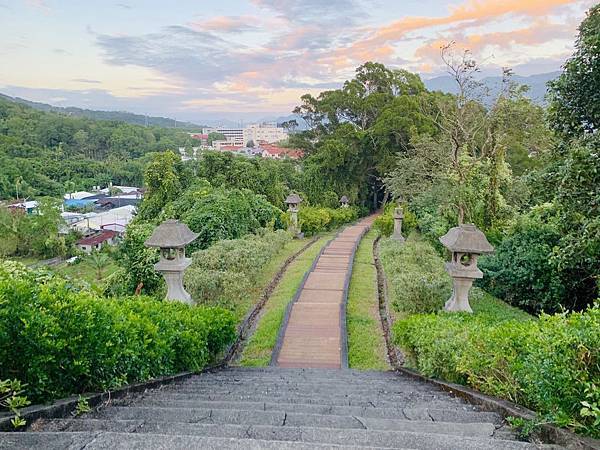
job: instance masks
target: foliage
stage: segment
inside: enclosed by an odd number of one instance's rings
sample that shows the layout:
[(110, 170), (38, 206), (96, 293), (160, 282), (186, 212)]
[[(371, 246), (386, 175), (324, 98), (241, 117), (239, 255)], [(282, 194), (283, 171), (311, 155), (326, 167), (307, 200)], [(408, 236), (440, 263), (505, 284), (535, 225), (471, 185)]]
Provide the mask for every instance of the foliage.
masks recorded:
[(208, 180), (212, 186), (217, 187), (243, 189), (249, 189), (255, 193), (264, 195), (268, 201), (278, 208), (284, 208), (284, 200), (288, 192), (301, 189), (300, 173), (297, 169), (297, 163), (288, 159), (280, 161), (268, 158), (249, 158), (228, 153), (204, 151), (194, 169), (197, 177)]
[(74, 251), (73, 244), (73, 235), (66, 236), (59, 236), (59, 228), (64, 225), (59, 208), (60, 202), (51, 198), (39, 198), (37, 212), (30, 214), (26, 214), (19, 211), (12, 211), (6, 208), (0, 208), (0, 257), (19, 256), (34, 256), (42, 258), (50, 258), (70, 254)]
[[(380, 235), (384, 237), (388, 237), (392, 235), (394, 228), (394, 222), (393, 213), (398, 204), (392, 203), (387, 203), (384, 208), (383, 213), (378, 216), (373, 223), (373, 227), (378, 230)], [(404, 216), (402, 224), (402, 231), (403, 235), (407, 235), (417, 228), (417, 218), (404, 204), (402, 207)]]
[(600, 377), (600, 309), (597, 305), (583, 312), (540, 316), (539, 320), (521, 320), (509, 314), (481, 312), (472, 315), (442, 313), (425, 315), (413, 315), (396, 323), (394, 329), (396, 343), (401, 346), (412, 365), (426, 375), (464, 384), (488, 394), (505, 398), (535, 410), (546, 419), (555, 423), (595, 437), (600, 437), (597, 413), (593, 411), (599, 397), (598, 381)]
[[(211, 189), (204, 185), (195, 185), (190, 188), (176, 201), (172, 205), (172, 215), (187, 224), (192, 231), (196, 232), (199, 236), (188, 248), (191, 253), (198, 249), (203, 249), (220, 240), (231, 239), (236, 239), (265, 227), (274, 228), (283, 228), (282, 211), (271, 204), (264, 197), (246, 189), (229, 189), (221, 188)], [(165, 215), (170, 215), (168, 209)]]
[(66, 191), (88, 189), (95, 185), (105, 186), (110, 182), (123, 185), (141, 185), (146, 154), (191, 145), (191, 137), (182, 130), (131, 125), (115, 121), (103, 121), (72, 117), (65, 114), (37, 111), (25, 105), (10, 102), (0, 98), (0, 199), (14, 198), (18, 189), (20, 198), (43, 196), (61, 197)]
[(20, 416), (20, 408), (27, 406), (31, 403), (27, 398), (28, 397), (22, 395), (24, 391), (24, 387), (18, 379), (12, 379), (0, 380), (0, 410), (5, 409), (11, 412), (15, 416), (11, 419), (11, 423), (15, 429), (26, 425), (26, 421)]
[(320, 232), (335, 229), (346, 223), (354, 221), (358, 218), (358, 212), (356, 208), (352, 207), (335, 209), (331, 208), (304, 206), (299, 209), (298, 216), (300, 227), (306, 236), (311, 236)]
[(413, 232), (403, 244), (391, 239), (382, 239), (380, 246), (380, 256), (389, 284), (389, 294), (392, 307), (398, 312), (409, 313), (433, 312), (441, 309), (451, 293), (451, 281), (444, 268), (444, 262), (431, 245)]
[(309, 130), (293, 135), (297, 145), (305, 150), (309, 156), (304, 160), (303, 187), (313, 203), (321, 203), (320, 194), (329, 191), (347, 195), (353, 204), (375, 210), (383, 195), (381, 178), (394, 166), (394, 154), (406, 151), (413, 135), (431, 130), (431, 122), (419, 109), (418, 97), (425, 93), (425, 88), (418, 75), (402, 70), (391, 70), (379, 63), (367, 62), (356, 69), (356, 77), (345, 82), (340, 89), (325, 91), (315, 97), (309, 94), (301, 96), (302, 103), (293, 111), (302, 117), (308, 125)]
[(587, 132), (596, 132), (600, 127), (600, 5), (595, 5), (588, 11), (586, 19), (579, 25), (579, 32), (575, 45), (575, 52), (564, 65), (564, 71), (557, 79), (549, 83), (549, 93), (550, 105), (549, 112), (550, 120), (555, 130), (568, 136), (575, 136)]
[(150, 237), (155, 227), (149, 223), (129, 223), (124, 238), (116, 251), (115, 259), (121, 267), (107, 278), (106, 293), (112, 296), (130, 295), (136, 293), (154, 294), (165, 286), (161, 275), (154, 270), (154, 264), (159, 260), (158, 249), (146, 247), (143, 242)]
[(291, 241), (291, 236), (286, 232), (282, 230), (275, 231), (259, 230), (259, 233), (234, 240), (221, 240), (205, 250), (199, 250), (193, 254), (193, 262), (186, 272), (185, 284), (193, 299), (200, 304), (222, 306), (237, 313), (239, 304), (255, 283), (263, 267)]
[(200, 370), (233, 340), (235, 334), (234, 319), (230, 313), (219, 308), (190, 307), (178, 302), (164, 302), (145, 297), (106, 299), (85, 290), (76, 290), (66, 281), (54, 276), (44, 283), (35, 282), (34, 274), (12, 279), (0, 278), (0, 360), (4, 362), (0, 367), (0, 378), (14, 376), (26, 383), (26, 393), (34, 401), (44, 401), (79, 393), (113, 388), (120, 385), (188, 370)]

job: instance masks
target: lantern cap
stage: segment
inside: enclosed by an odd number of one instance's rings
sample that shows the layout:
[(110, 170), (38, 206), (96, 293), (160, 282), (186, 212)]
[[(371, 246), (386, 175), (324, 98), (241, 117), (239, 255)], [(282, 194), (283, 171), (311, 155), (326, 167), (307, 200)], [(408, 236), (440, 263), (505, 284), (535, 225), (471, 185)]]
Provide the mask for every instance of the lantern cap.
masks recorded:
[(160, 224), (154, 231), (150, 237), (146, 240), (144, 244), (149, 247), (170, 248), (181, 248), (194, 241), (198, 236), (198, 234), (191, 231), (187, 225), (174, 219), (169, 219)]
[(443, 236), (439, 238), (439, 241), (452, 252), (483, 254), (493, 252), (494, 248), (488, 241), (483, 232), (481, 232), (474, 224), (464, 224), (452, 228)]
[(302, 202), (302, 200), (298, 194), (294, 193), (293, 193), (289, 195), (288, 196), (285, 201), (286, 204), (298, 204)]
[(349, 200), (347, 196), (345, 195), (343, 195), (340, 200), (340, 203), (349, 203)]

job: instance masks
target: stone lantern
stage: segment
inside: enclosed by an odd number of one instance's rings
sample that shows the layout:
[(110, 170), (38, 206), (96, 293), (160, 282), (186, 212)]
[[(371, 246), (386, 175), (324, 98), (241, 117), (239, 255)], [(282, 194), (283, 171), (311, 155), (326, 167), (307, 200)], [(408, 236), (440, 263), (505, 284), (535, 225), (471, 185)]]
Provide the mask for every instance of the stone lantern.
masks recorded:
[(183, 277), (185, 269), (191, 264), (191, 258), (185, 258), (185, 246), (194, 241), (199, 235), (191, 231), (187, 225), (176, 220), (171, 219), (165, 221), (156, 228), (150, 237), (146, 240), (144, 244), (149, 247), (155, 247), (160, 248), (160, 261), (154, 265), (155, 270), (162, 274), (166, 282), (168, 290), (166, 296), (166, 300), (174, 300), (189, 304), (193, 303), (191, 297), (185, 290), (183, 286)]
[(398, 205), (394, 210), (393, 214), (394, 224), (394, 230), (392, 235), (392, 239), (403, 243), (405, 239), (402, 235), (402, 222), (404, 217), (402, 208), (399, 203)]
[(474, 279), (483, 278), (483, 274), (477, 265), (477, 260), (479, 255), (493, 252), (493, 248), (484, 235), (474, 224), (463, 224), (459, 226), (451, 228), (446, 234), (439, 239), (444, 246), (452, 252), (452, 260), (446, 263), (446, 270), (453, 279), (453, 292), (450, 298), (446, 303), (444, 308), (446, 311), (461, 312), (472, 312), (469, 302), (469, 292)]
[(348, 208), (349, 206), (349, 200), (347, 196), (345, 195), (343, 195), (340, 200), (341, 207), (344, 208)]
[(303, 201), (298, 194), (292, 193), (286, 198), (285, 202), (288, 206), (288, 210), (290, 213), (291, 218), (291, 222), (290, 229), (296, 238), (300, 238), (303, 237), (298, 225), (298, 218), (299, 204)]

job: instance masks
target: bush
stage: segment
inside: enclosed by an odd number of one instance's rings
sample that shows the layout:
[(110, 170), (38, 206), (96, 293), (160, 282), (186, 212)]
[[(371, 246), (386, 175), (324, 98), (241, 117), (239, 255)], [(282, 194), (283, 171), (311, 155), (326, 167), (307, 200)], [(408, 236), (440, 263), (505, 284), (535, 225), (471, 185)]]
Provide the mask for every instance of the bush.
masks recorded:
[(551, 313), (560, 311), (564, 308), (575, 309), (584, 309), (587, 302), (580, 303), (576, 300), (587, 298), (580, 290), (586, 287), (578, 285), (577, 280), (581, 278), (570, 270), (561, 270), (554, 255), (555, 249), (560, 245), (561, 235), (555, 219), (542, 208), (538, 208), (518, 221), (492, 255), (481, 258), (480, 267), (485, 276), (478, 284), (493, 294), (516, 306), (533, 313), (547, 312)]
[[(397, 206), (396, 203), (388, 203), (385, 207), (383, 213), (377, 217), (373, 225), (375, 229), (379, 231), (380, 235), (384, 237), (388, 237), (392, 235), (394, 228), (394, 223), (393, 214), (394, 210)], [(404, 217), (402, 227), (402, 232), (405, 236), (409, 234), (417, 228), (417, 218), (407, 207), (403, 207)]]
[(271, 204), (262, 196), (248, 190), (213, 188), (203, 185), (192, 187), (179, 199), (172, 204), (172, 215), (170, 211), (165, 214), (178, 218), (187, 224), (191, 230), (199, 234), (198, 238), (188, 246), (188, 250), (192, 252), (199, 249), (204, 249), (218, 241), (228, 239), (237, 239), (245, 235), (250, 234), (263, 227), (282, 228), (283, 224), (281, 218), (282, 211)]
[(110, 389), (124, 384), (185, 371), (197, 371), (213, 360), (235, 336), (235, 325), (232, 314), (219, 308), (192, 307), (176, 302), (165, 302), (145, 297), (106, 299), (85, 290), (76, 289), (67, 281), (54, 276), (42, 283), (35, 280), (35, 274), (27, 274), (23, 277), (0, 270), (0, 362), (0, 378), (17, 378), (27, 385), (26, 394), (34, 401), (44, 401), (84, 392)]
[(485, 309), (472, 315), (443, 313), (411, 316), (396, 323), (394, 327), (395, 341), (404, 351), (410, 363), (425, 375), (465, 384), (488, 394), (505, 398), (535, 410), (545, 418), (561, 426), (567, 426), (594, 437), (600, 437), (600, 429), (597, 425), (598, 416), (594, 408), (600, 396), (600, 309), (598, 305), (581, 313), (542, 315), (539, 320), (518, 318), (518, 313), (510, 313), (510, 309)]
[(358, 211), (354, 207), (333, 209), (320, 207), (305, 206), (300, 208), (298, 215), (299, 219), (300, 228), (308, 237), (324, 231), (336, 229), (344, 224), (354, 221), (358, 218)]
[(220, 241), (207, 249), (198, 251), (193, 254), (193, 263), (186, 272), (186, 286), (195, 301), (202, 304), (218, 305), (237, 312), (239, 315), (246, 312), (239, 310), (240, 303), (247, 297), (249, 291), (255, 283), (262, 269), (292, 238), (290, 234), (282, 230), (274, 231), (261, 230), (259, 234), (246, 236), (240, 239)]
[(450, 296), (452, 289), (451, 281), (444, 267), (444, 261), (438, 255), (432, 246), (413, 232), (403, 244), (390, 239), (381, 240), (380, 255), (389, 284), (391, 303), (395, 311), (409, 313), (431, 312), (439, 310)]

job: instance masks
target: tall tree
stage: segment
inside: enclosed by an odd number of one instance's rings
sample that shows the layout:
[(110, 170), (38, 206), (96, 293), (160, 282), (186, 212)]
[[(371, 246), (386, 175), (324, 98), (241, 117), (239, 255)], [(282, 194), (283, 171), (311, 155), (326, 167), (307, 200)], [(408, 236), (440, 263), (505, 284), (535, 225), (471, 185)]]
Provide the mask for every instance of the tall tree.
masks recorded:
[(565, 64), (563, 73), (554, 81), (549, 84), (549, 95), (550, 103), (549, 114), (552, 125), (557, 131), (569, 136), (575, 136), (579, 134), (597, 132), (600, 128), (600, 4), (596, 4), (588, 11), (586, 19), (579, 25), (579, 34), (575, 44), (575, 52)]

